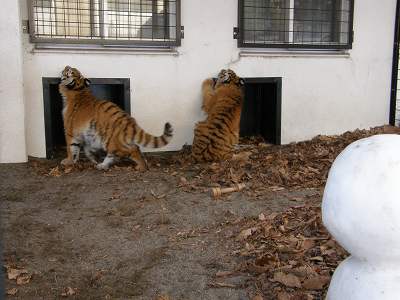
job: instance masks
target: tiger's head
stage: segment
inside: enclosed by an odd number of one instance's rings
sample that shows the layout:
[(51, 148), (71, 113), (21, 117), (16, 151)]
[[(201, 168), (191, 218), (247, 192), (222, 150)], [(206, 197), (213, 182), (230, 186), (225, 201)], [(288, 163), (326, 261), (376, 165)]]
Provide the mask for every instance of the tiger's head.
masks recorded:
[(69, 67), (71, 66), (66, 66), (62, 72), (61, 77), (61, 82), (60, 84), (71, 90), (80, 90), (85, 88), (89, 86), (90, 82), (90, 80), (86, 78), (82, 75), (80, 71), (75, 68)]
[(244, 80), (238, 76), (236, 74), (233, 70), (229, 69), (225, 70), (226, 69), (222, 69), (219, 73), (215, 85), (216, 88), (224, 84), (231, 84), (235, 85), (240, 88), (244, 86)]

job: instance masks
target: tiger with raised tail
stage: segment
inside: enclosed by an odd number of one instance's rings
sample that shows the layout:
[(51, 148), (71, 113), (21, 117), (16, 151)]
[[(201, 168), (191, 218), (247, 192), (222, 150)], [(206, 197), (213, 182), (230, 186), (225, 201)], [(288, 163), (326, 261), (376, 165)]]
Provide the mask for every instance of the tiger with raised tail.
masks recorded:
[(202, 108), (207, 115), (206, 120), (197, 123), (194, 130), (194, 139), (192, 145), (192, 157), (197, 161), (215, 161), (230, 158), (234, 145), (238, 143), (239, 139), (239, 132), (241, 109), (242, 109), (244, 80), (236, 75), (234, 71), (222, 69), (219, 73), (217, 79), (206, 79), (202, 84), (202, 91), (203, 101)]
[[(86, 78), (75, 68), (66, 66), (62, 72), (59, 90), (63, 98), (63, 117), (66, 143), (67, 147), (67, 157), (62, 162), (63, 165), (69, 165), (75, 163), (79, 160), (80, 149), (82, 147), (88, 159), (94, 163), (98, 169), (107, 170), (117, 159), (125, 157), (133, 160), (136, 164), (136, 169), (142, 171), (148, 169), (147, 164), (140, 150), (138, 145), (153, 148), (158, 148), (167, 145), (173, 137), (173, 131), (171, 125), (167, 122), (164, 127), (164, 131), (163, 135), (157, 137), (147, 133), (138, 125), (135, 119), (125, 112), (115, 104), (109, 101), (96, 99), (89, 88), (90, 81)], [(97, 162), (95, 154), (102, 150), (106, 152), (106, 156), (101, 164)]]

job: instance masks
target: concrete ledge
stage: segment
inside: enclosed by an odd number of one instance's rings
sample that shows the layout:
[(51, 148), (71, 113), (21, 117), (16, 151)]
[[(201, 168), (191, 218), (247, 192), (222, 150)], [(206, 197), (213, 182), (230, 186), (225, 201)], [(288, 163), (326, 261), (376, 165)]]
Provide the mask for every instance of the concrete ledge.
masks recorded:
[(273, 50), (261, 49), (242, 49), (239, 53), (239, 57), (285, 57), (314, 58), (318, 57), (333, 58), (350, 58), (350, 50), (301, 50), (277, 49)]
[(122, 55), (120, 54), (129, 55), (157, 55), (178, 56), (179, 52), (174, 48), (157, 48), (153, 47), (145, 48), (117, 47), (119, 46), (94, 46), (64, 45), (44, 45), (36, 44), (30, 52), (34, 54), (39, 53), (56, 53), (97, 54), (113, 54)]

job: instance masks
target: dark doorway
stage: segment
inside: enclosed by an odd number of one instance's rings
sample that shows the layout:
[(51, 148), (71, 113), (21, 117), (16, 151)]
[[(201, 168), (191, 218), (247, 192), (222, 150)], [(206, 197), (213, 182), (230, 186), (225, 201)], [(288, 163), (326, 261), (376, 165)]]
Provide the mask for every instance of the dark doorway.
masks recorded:
[[(57, 157), (57, 155), (62, 150), (63, 155), (65, 155), (65, 141), (62, 115), (63, 101), (61, 96), (58, 90), (59, 78), (42, 78), (43, 88), (44, 109), (45, 125), (46, 151), (46, 156), (48, 159)], [(118, 78), (114, 79), (104, 78), (90, 78), (91, 82), (90, 87), (93, 93), (97, 98), (109, 100), (113, 102), (130, 114), (130, 80)]]
[(275, 77), (271, 78), (244, 78), (245, 82), (245, 95), (242, 109), (240, 125), (240, 137), (258, 136), (262, 136), (266, 142), (277, 144), (281, 144), (281, 78)]

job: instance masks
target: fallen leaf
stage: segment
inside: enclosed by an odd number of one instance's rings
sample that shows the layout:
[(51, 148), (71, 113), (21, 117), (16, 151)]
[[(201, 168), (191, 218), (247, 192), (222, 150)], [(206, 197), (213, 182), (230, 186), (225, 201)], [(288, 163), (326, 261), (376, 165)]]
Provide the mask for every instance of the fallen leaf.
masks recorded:
[(61, 293), (62, 298), (63, 297), (66, 297), (71, 296), (76, 294), (77, 290), (76, 288), (68, 287), (66, 288), (65, 288), (63, 293)]
[(256, 295), (251, 299), (254, 300), (263, 300), (263, 297), (260, 295)]
[(160, 295), (156, 297), (155, 300), (170, 300), (170, 297), (167, 295)]
[(65, 174), (69, 174), (73, 169), (73, 167), (69, 166), (70, 167), (65, 167), (64, 172)]
[(235, 272), (229, 271), (220, 271), (218, 272), (217, 272), (215, 276), (218, 277), (223, 277), (228, 276), (233, 274)]
[(140, 228), (142, 226), (140, 225), (135, 225), (132, 229), (132, 231), (134, 231)]
[(285, 189), (284, 187), (275, 186), (271, 186), (273, 187), (270, 187), (271, 191), (276, 192), (277, 191), (281, 191)]
[(214, 283), (209, 283), (209, 286), (216, 288), (237, 288), (237, 286), (232, 284), (221, 282), (212, 282)]
[(8, 289), (6, 292), (7, 295), (11, 295), (12, 296), (17, 294), (18, 290), (17, 288), (10, 288), (12, 289)]
[(302, 284), (302, 285), (305, 289), (312, 290), (319, 290), (323, 289), (326, 284), (329, 283), (330, 279), (330, 277), (328, 276), (317, 276), (306, 279)]
[(16, 284), (19, 285), (24, 285), (29, 283), (32, 277), (32, 275), (30, 274), (23, 274), (19, 276), (18, 276), (16, 280)]
[(253, 227), (251, 228), (247, 228), (249, 229), (242, 230), (238, 236), (239, 241), (240, 240), (244, 240), (246, 239), (254, 233), (257, 229), (257, 227)]
[(259, 220), (261, 221), (265, 221), (267, 219), (265, 215), (262, 213), (260, 213), (258, 217)]
[(289, 294), (285, 292), (279, 292), (277, 295), (277, 300), (291, 300), (291, 298)]
[(266, 219), (272, 221), (280, 214), (273, 212), (275, 213), (272, 213), (266, 216)]
[(60, 171), (58, 166), (57, 166), (53, 168), (52, 168), (48, 174), (50, 176), (59, 177), (63, 174)]
[(308, 258), (312, 261), (319, 261), (323, 262), (324, 261), (323, 257), (319, 256), (315, 256), (315, 257)]
[(258, 147), (263, 148), (267, 148), (273, 145), (271, 144), (269, 144), (262, 142), (258, 144)]
[(294, 268), (289, 272), (301, 278), (309, 278), (314, 276), (318, 276), (318, 274), (312, 267), (307, 265), (303, 265), (296, 268)]
[(237, 153), (232, 156), (232, 160), (235, 161), (248, 161), (250, 156), (252, 153), (248, 151), (243, 152)]
[(298, 277), (292, 274), (286, 274), (282, 272), (277, 272), (274, 274), (273, 281), (281, 283), (289, 287), (294, 287), (301, 288), (301, 283)]
[(8, 279), (12, 280), (17, 279), (20, 275), (28, 273), (25, 269), (20, 269), (10, 268), (11, 267), (7, 268), (7, 275)]
[(184, 186), (188, 185), (188, 182), (186, 178), (182, 176), (180, 178), (180, 183), (183, 187)]
[(302, 243), (302, 250), (306, 251), (314, 247), (315, 245), (315, 241), (311, 239), (305, 239)]
[(330, 256), (336, 254), (336, 250), (334, 249), (330, 249), (326, 250), (321, 250), (321, 254), (325, 256)]

